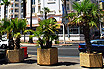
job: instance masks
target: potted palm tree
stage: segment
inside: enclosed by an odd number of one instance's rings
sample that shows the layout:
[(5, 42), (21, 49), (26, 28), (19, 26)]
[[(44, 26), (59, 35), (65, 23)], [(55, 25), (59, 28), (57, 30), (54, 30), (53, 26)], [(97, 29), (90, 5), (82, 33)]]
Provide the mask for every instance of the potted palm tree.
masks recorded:
[(83, 31), (85, 39), (87, 49), (86, 53), (80, 53), (80, 64), (81, 66), (90, 67), (102, 67), (103, 65), (102, 53), (101, 55), (100, 53), (94, 54), (93, 51), (91, 50), (92, 48), (92, 46), (90, 40), (91, 40), (90, 37), (90, 28), (94, 26), (97, 27), (98, 23), (99, 25), (99, 20), (100, 16), (102, 16), (100, 13), (102, 12), (99, 10), (97, 5), (93, 3), (89, 0), (83, 0), (80, 4), (77, 2), (73, 2), (73, 9), (77, 11), (76, 13), (72, 13), (68, 14), (68, 17), (70, 20), (69, 24), (74, 25), (78, 25), (82, 27), (83, 27)]
[(21, 36), (20, 32), (22, 29), (23, 31), (25, 27), (26, 29), (26, 20), (16, 18), (11, 20), (11, 24), (13, 25), (13, 30), (14, 40), (15, 38), (14, 43), (14, 49), (12, 50), (7, 50), (7, 57), (9, 62), (20, 62), (24, 60), (24, 49), (21, 49), (20, 46), (20, 40)]
[(58, 61), (58, 52), (57, 48), (53, 47), (52, 46), (52, 41), (58, 39), (58, 35), (55, 34), (55, 31), (57, 31), (56, 27), (57, 27), (55, 20), (51, 19), (48, 19), (40, 21), (39, 25), (40, 26), (36, 28), (36, 31), (30, 30), (26, 30), (25, 32), (31, 31), (34, 35), (31, 35), (31, 37), (35, 37), (34, 36), (38, 37), (38, 39), (37, 43), (39, 44), (40, 48), (37, 48), (37, 64), (42, 65), (49, 65), (56, 64)]

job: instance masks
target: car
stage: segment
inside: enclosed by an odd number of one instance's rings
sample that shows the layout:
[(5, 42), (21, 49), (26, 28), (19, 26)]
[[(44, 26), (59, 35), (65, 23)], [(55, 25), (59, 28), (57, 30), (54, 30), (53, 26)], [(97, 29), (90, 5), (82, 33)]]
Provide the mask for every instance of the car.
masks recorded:
[[(92, 45), (92, 51), (96, 52), (100, 52), (104, 54), (104, 39), (95, 39), (97, 40), (92, 40), (90, 41)], [(78, 49), (80, 52), (86, 52), (87, 47), (86, 46), (85, 47), (86, 43), (80, 43)]]
[(9, 42), (8, 39), (7, 40), (4, 36), (1, 40), (0, 38), (0, 48), (4, 49), (8, 47)]

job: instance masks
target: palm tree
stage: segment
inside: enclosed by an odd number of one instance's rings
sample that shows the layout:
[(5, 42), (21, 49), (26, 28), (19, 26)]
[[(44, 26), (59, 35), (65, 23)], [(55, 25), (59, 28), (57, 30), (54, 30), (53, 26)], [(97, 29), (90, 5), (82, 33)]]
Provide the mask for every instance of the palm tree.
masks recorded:
[(7, 8), (10, 3), (8, 0), (1, 0), (4, 2), (0, 4), (3, 5), (4, 5), (4, 20), (6, 17), (6, 6)]
[(45, 7), (43, 8), (45, 15), (45, 19), (47, 19), (47, 13), (51, 12), (49, 11), (51, 10), (47, 7)]
[(0, 23), (0, 41), (2, 38), (2, 34), (4, 31), (3, 25), (4, 24)]
[(26, 18), (26, 0), (23, 0), (23, 17)]
[(44, 11), (45, 15), (45, 19), (47, 19), (47, 13), (51, 12), (49, 11), (51, 10), (47, 7), (44, 7), (42, 12), (41, 10), (41, 13), (43, 13)]
[(73, 9), (77, 11), (76, 13), (71, 13), (67, 16), (71, 18), (71, 21), (68, 23), (72, 25), (72, 24), (75, 25), (75, 24), (83, 27), (83, 31), (85, 39), (87, 49), (87, 53), (91, 53), (91, 49), (90, 36), (90, 27), (96, 26), (96, 28), (99, 22), (99, 19), (101, 15), (99, 9), (98, 11), (98, 6), (90, 1), (91, 0), (83, 0), (80, 5), (78, 2), (73, 2)]
[(15, 49), (19, 49), (20, 47), (20, 40), (21, 36), (20, 31), (22, 30), (23, 32), (26, 28), (26, 19), (22, 19), (14, 18), (16, 19), (12, 19), (11, 22), (13, 25), (13, 31), (15, 40), (14, 45), (15, 43)]
[[(58, 25), (56, 25), (57, 21), (56, 23), (55, 20), (51, 18), (52, 19), (48, 19), (40, 21), (39, 24), (40, 26), (36, 28), (36, 31), (30, 30), (25, 30), (25, 32), (23, 33), (30, 32), (31, 31), (34, 35), (29, 36), (32, 37), (38, 37), (38, 42), (37, 40), (38, 44), (42, 47), (40, 48), (48, 48), (52, 47), (52, 42), (53, 40), (57, 40), (58, 38), (58, 34), (57, 36), (55, 32), (58, 31), (57, 28)], [(44, 38), (41, 38), (42, 37)]]
[(3, 21), (3, 28), (5, 28), (5, 32), (7, 33), (7, 37), (9, 40), (9, 49), (13, 49), (14, 45), (13, 38), (12, 30), (13, 32), (13, 24), (9, 21), (11, 20), (5, 19), (1, 21)]

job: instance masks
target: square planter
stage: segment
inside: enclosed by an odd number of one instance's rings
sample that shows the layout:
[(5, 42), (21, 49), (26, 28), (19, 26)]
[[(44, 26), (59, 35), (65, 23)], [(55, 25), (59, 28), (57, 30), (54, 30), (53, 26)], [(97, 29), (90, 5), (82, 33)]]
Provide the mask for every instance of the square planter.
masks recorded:
[(56, 48), (51, 48), (45, 49), (37, 48), (37, 64), (42, 65), (51, 65), (59, 63), (58, 62), (58, 49)]
[(91, 54), (85, 53), (80, 53), (80, 66), (89, 67), (102, 67), (103, 65), (103, 60), (102, 53), (93, 54), (92, 52)]
[(12, 63), (16, 62), (20, 62), (24, 60), (24, 49), (17, 49), (13, 50), (7, 50), (6, 56), (7, 55), (8, 62), (14, 62)]

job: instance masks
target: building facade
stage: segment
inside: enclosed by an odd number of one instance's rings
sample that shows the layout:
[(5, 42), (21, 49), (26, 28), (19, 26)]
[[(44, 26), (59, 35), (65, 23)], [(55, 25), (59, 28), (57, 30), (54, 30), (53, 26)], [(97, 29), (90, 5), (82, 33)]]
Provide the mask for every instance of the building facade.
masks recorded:
[[(8, 19), (13, 18), (17, 18), (15, 17), (19, 18), (23, 18), (23, 1), (21, 0), (7, 0), (10, 1), (10, 5), (9, 3), (8, 7), (6, 7), (6, 16)], [(4, 17), (4, 5), (1, 5), (0, 8), (0, 19), (2, 20)], [(0, 0), (0, 3), (3, 3), (2, 0)]]

